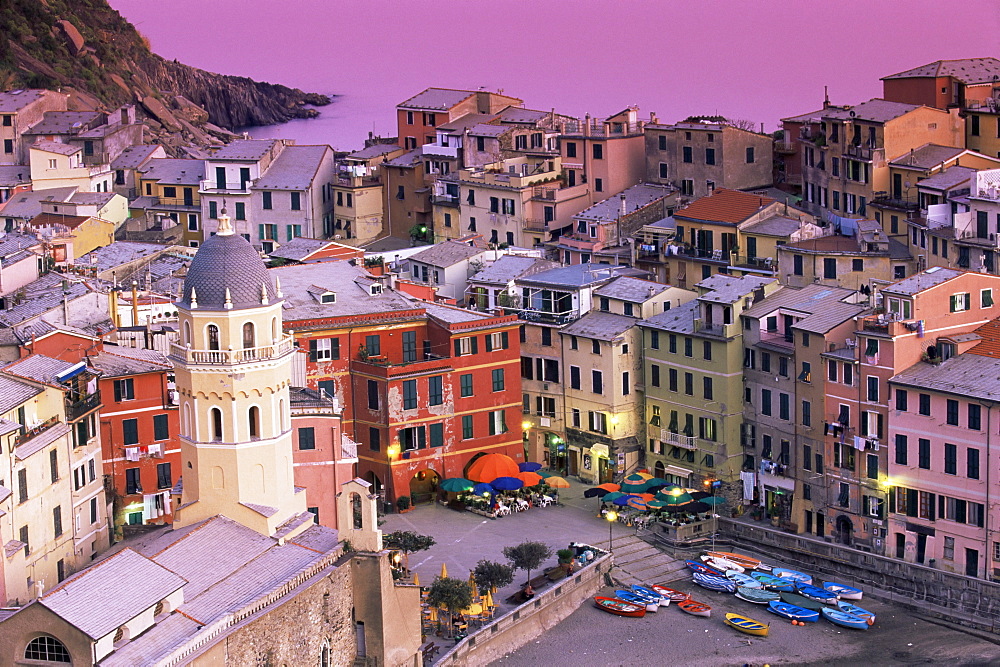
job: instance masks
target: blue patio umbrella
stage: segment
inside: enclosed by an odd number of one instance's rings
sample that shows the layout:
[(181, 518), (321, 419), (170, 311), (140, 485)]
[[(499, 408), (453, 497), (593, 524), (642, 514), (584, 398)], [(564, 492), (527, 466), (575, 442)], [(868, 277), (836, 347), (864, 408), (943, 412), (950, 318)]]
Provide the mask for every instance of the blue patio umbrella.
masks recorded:
[(612, 501), (614, 505), (621, 506), (625, 506), (629, 504), (630, 500), (638, 497), (633, 495), (623, 495), (616, 498)]
[(473, 489), (472, 488), (472, 493), (476, 495), (491, 494), (495, 492), (494, 487), (487, 483), (477, 483)]
[(536, 462), (523, 462), (518, 464), (519, 470), (521, 472), (536, 472), (541, 469), (542, 465)]
[(524, 484), (522, 480), (512, 477), (500, 477), (493, 480), (490, 484), (495, 490), (516, 490), (522, 488)]

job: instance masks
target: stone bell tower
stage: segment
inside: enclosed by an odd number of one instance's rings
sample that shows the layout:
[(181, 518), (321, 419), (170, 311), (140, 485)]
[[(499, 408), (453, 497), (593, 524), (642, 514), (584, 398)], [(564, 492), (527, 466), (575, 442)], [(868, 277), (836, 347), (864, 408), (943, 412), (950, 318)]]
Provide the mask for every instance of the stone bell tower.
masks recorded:
[(220, 216), (218, 232), (200, 246), (190, 266), (178, 306), (180, 339), (171, 349), (180, 399), (182, 455), (182, 495), (175, 514), (175, 526), (184, 526), (221, 514), (267, 536), (291, 536), (313, 524), (312, 515), (306, 511), (305, 490), (294, 487), (289, 389), (294, 348), (292, 337), (282, 332), (282, 292), (247, 239), (235, 234), (225, 209)]

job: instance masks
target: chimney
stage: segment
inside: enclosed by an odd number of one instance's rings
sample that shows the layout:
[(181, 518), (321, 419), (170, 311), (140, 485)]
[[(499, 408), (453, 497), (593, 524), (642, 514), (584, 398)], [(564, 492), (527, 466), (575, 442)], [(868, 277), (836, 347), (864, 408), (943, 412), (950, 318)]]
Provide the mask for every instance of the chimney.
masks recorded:
[(591, 116), (589, 113), (585, 115), (584, 136), (590, 137), (591, 133)]
[(826, 109), (830, 107), (830, 102), (828, 94), (828, 87), (824, 85), (824, 96), (823, 109)]

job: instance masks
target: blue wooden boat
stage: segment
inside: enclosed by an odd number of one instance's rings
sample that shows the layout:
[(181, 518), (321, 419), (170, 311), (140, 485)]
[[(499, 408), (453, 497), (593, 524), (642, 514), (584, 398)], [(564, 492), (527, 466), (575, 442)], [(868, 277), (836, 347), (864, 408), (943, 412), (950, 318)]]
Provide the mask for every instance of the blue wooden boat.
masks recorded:
[(771, 573), (776, 576), (792, 580), (797, 583), (812, 584), (812, 578), (811, 576), (801, 572), (785, 568), (777, 567), (773, 567)]
[(767, 637), (770, 625), (761, 623), (748, 617), (733, 613), (726, 613), (724, 622), (729, 626), (748, 634)]
[(796, 605), (781, 601), (773, 601), (768, 603), (768, 610), (771, 612), (790, 620), (795, 620), (801, 622), (818, 622), (820, 615), (818, 611), (804, 608)]
[(818, 587), (806, 584), (797, 583), (796, 588), (798, 594), (824, 604), (834, 605), (838, 599), (836, 594)]
[(615, 591), (615, 597), (626, 602), (644, 607), (647, 612), (653, 612), (657, 611), (659, 607), (659, 603), (655, 601), (651, 601), (644, 596), (641, 596), (631, 591), (619, 589)]
[(840, 626), (854, 629), (867, 630), (869, 626), (868, 622), (862, 618), (840, 610), (826, 607), (821, 610), (822, 615), (830, 622)]
[(725, 576), (732, 581), (736, 582), (739, 587), (759, 589), (763, 589), (763, 585), (761, 582), (747, 574), (733, 570), (729, 570), (725, 572)]
[(795, 586), (793, 580), (775, 576), (771, 574), (763, 572), (752, 572), (750, 576), (761, 583), (766, 588), (770, 590), (793, 592), (795, 591)]
[(837, 608), (842, 611), (863, 618), (869, 625), (873, 625), (875, 621), (875, 614), (855, 605), (841, 600), (837, 602)]
[(692, 572), (719, 577), (724, 577), (724, 573), (721, 571), (699, 562), (689, 560), (684, 563)]
[(823, 582), (822, 587), (827, 590), (838, 595), (839, 599), (855, 600), (861, 600), (864, 592), (858, 588), (832, 582)]
[(735, 597), (754, 604), (768, 604), (773, 601), (778, 601), (780, 597), (778, 592), (765, 590), (761, 588), (749, 588), (738, 585), (735, 595)]
[(724, 577), (704, 574), (696, 572), (692, 575), (694, 583), (704, 588), (715, 591), (730, 593), (734, 593), (737, 587), (736, 583)]
[(670, 600), (651, 588), (639, 585), (631, 585), (631, 590), (636, 593), (657, 601), (659, 605), (664, 607), (669, 606)]

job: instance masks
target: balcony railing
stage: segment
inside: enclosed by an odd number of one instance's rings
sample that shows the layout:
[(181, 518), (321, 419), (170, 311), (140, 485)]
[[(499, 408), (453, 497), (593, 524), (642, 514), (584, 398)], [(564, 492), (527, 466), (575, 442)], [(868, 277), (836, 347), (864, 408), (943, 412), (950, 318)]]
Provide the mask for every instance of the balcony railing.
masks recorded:
[(278, 358), (290, 352), (295, 347), (292, 336), (287, 336), (276, 344), (247, 348), (227, 350), (201, 350), (191, 349), (175, 343), (171, 347), (171, 357), (189, 363), (202, 364), (223, 365), (261, 361)]
[(444, 194), (435, 194), (430, 197), (433, 204), (443, 205), (457, 207), (460, 205), (460, 199), (458, 195)]
[(341, 450), (341, 455), (343, 459), (354, 459), (358, 458), (358, 444), (347, 437), (343, 435), (342, 439)]
[(157, 206), (170, 207), (184, 208), (196, 210), (200, 208), (200, 204), (195, 203), (193, 199), (187, 199), (175, 197), (155, 197)]
[(544, 232), (548, 231), (548, 224), (544, 219), (534, 218), (525, 218), (523, 224), (523, 230), (530, 232)]
[(222, 188), (218, 187), (218, 182), (214, 179), (206, 179), (199, 182), (199, 190), (203, 192), (223, 192), (233, 194), (249, 194), (255, 182), (253, 179), (242, 183), (236, 182), (229, 183), (229, 182), (224, 183)]
[(697, 438), (672, 432), (667, 429), (662, 429), (660, 440), (667, 445), (680, 447), (684, 449), (692, 450), (697, 449)]
[(878, 156), (882, 150), (868, 145), (849, 145), (845, 147), (844, 154), (845, 155), (852, 158), (865, 161), (872, 161), (874, 157)]
[(100, 391), (97, 390), (75, 401), (67, 402), (67, 419), (71, 421), (76, 419), (88, 413), (97, 408), (101, 405), (101, 398)]
[(554, 324), (566, 324), (580, 318), (579, 310), (574, 310), (557, 313), (529, 310), (521, 310), (521, 311), (507, 314), (517, 314), (522, 319), (527, 321)]

